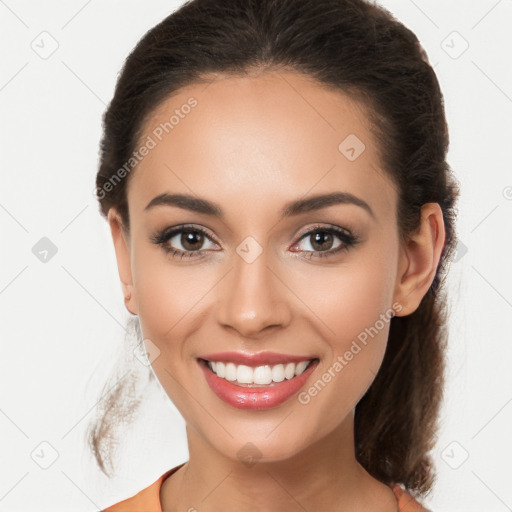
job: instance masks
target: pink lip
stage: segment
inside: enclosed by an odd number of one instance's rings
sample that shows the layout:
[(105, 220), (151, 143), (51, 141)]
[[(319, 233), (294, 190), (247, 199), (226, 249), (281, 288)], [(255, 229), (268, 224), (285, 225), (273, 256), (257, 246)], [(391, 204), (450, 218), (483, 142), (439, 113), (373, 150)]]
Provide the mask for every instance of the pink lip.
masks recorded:
[(233, 407), (241, 409), (258, 410), (267, 409), (278, 406), (290, 398), (302, 388), (318, 364), (317, 360), (313, 361), (302, 374), (289, 380), (285, 380), (279, 383), (274, 383), (265, 387), (250, 387), (240, 386), (223, 378), (218, 377), (207, 365), (205, 361), (198, 360), (199, 365), (203, 373), (208, 384), (212, 390), (219, 398)]
[(200, 359), (217, 362), (231, 362), (237, 365), (244, 365), (252, 367), (267, 365), (285, 364), (289, 362), (298, 363), (302, 361), (308, 361), (316, 358), (316, 356), (305, 356), (289, 355), (266, 351), (254, 354), (241, 352), (225, 352), (209, 354), (200, 356)]

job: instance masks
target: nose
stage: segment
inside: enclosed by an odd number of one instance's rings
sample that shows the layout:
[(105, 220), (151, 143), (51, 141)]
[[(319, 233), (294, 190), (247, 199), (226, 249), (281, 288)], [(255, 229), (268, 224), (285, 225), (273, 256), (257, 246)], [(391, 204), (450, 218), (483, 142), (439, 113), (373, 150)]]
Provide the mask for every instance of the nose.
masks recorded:
[(234, 330), (243, 338), (256, 338), (273, 330), (285, 328), (289, 323), (292, 316), (287, 299), (291, 293), (283, 282), (283, 278), (275, 270), (271, 269), (265, 256), (266, 250), (253, 262), (249, 263), (235, 254), (233, 267), (219, 289), (219, 303), (217, 311), (218, 322), (225, 328)]

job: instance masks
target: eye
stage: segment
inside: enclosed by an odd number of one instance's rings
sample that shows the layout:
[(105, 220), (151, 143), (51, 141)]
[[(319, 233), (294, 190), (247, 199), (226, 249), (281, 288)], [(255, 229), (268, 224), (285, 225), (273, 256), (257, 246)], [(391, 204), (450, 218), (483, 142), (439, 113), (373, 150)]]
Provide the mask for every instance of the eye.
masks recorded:
[[(310, 254), (305, 256), (307, 259), (322, 258), (332, 256), (347, 250), (358, 242), (358, 238), (349, 231), (343, 228), (335, 227), (329, 227), (315, 226), (314, 228), (306, 232), (293, 247), (297, 247), (302, 240), (306, 240), (311, 249), (302, 250)], [(332, 248), (336, 238), (341, 241)]]
[[(202, 247), (207, 240), (213, 245), (213, 250), (217, 250), (218, 244), (213, 241), (213, 236), (203, 229), (189, 225), (183, 225), (164, 229), (164, 230), (151, 237), (150, 241), (157, 245), (161, 245), (163, 250), (174, 258), (180, 259), (187, 258), (199, 258), (204, 256), (204, 252), (208, 250)], [(292, 246), (292, 252), (305, 252), (307, 259), (321, 258), (331, 256), (346, 251), (360, 240), (346, 229), (338, 227), (331, 227), (315, 226), (300, 237), (299, 241)], [(298, 251), (293, 250), (299, 246), (302, 240), (309, 241), (310, 248), (302, 249)], [(332, 248), (337, 237), (339, 243)], [(177, 248), (176, 245), (182, 246)]]
[[(184, 225), (166, 229), (151, 238), (152, 243), (162, 246), (163, 250), (177, 259), (202, 257), (203, 245), (207, 239), (216, 247), (216, 243), (212, 241), (212, 236), (204, 230), (193, 226)], [(181, 246), (181, 248), (176, 248), (176, 245)]]

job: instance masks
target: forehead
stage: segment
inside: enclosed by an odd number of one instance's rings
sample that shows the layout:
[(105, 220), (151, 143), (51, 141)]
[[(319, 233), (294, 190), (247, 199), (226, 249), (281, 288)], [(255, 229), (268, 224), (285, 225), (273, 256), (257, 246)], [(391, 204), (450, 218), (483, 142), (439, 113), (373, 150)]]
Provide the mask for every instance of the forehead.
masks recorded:
[(151, 148), (134, 169), (128, 192), (129, 201), (142, 209), (155, 196), (164, 192), (187, 192), (233, 204), (241, 197), (257, 204), (270, 197), (284, 200), (314, 193), (342, 190), (370, 199), (385, 208), (394, 203), (393, 185), (382, 169), (377, 143), (373, 135), (365, 106), (341, 92), (329, 89), (310, 78), (295, 73), (275, 72), (256, 76), (232, 77), (212, 77), (212, 81), (187, 86), (159, 105), (145, 122), (139, 145), (146, 143)]

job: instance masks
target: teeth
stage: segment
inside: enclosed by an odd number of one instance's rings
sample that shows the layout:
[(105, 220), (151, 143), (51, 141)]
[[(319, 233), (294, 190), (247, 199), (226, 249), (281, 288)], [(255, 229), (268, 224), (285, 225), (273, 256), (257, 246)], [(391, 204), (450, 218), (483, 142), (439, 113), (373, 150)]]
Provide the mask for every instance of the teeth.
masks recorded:
[(295, 376), (295, 371), (296, 365), (293, 363), (288, 363), (284, 368), (284, 372), (285, 378), (289, 380)]
[(224, 378), (229, 381), (235, 381), (236, 379), (237, 374), (236, 367), (233, 363), (227, 363), (225, 371), (225, 376)]
[(240, 383), (248, 384), (252, 384), (253, 382), (253, 372), (252, 368), (249, 367), (244, 365), (239, 365), (236, 370), (236, 380)]
[(301, 361), (301, 362), (297, 364), (295, 370), (295, 374), (296, 376), (301, 374), (302, 373), (303, 373), (309, 363), (309, 361)]
[(295, 363), (279, 364), (272, 366), (266, 365), (255, 367), (251, 367), (244, 365), (236, 365), (230, 362), (229, 363), (208, 361), (208, 365), (217, 376), (238, 384), (251, 385), (251, 384), (260, 385), (267, 385), (273, 382), (278, 383), (285, 380), (289, 380), (303, 373), (312, 360)]
[(267, 366), (262, 366), (256, 367), (253, 371), (253, 378), (252, 382), (259, 384), (270, 384), (272, 381), (272, 370), (270, 366), (266, 365)]

